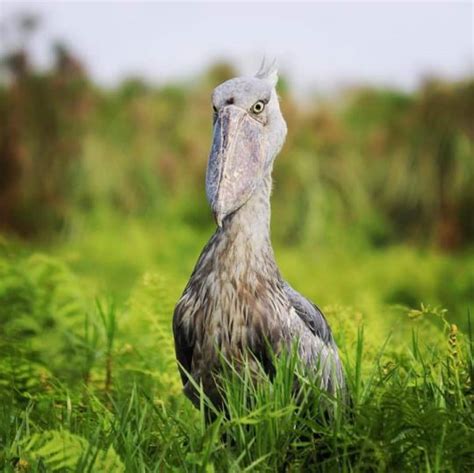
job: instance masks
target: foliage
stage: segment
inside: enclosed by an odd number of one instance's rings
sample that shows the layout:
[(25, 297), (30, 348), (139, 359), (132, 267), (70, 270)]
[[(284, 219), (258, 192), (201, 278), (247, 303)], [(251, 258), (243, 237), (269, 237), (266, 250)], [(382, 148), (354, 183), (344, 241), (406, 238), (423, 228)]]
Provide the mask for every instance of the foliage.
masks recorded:
[(113, 473), (121, 473), (125, 471), (122, 463), (112, 447), (105, 451), (96, 451), (85, 439), (65, 431), (46, 431), (28, 436), (12, 448), (14, 452), (18, 450), (19, 458), (16, 464), (17, 470), (24, 471), (43, 468), (52, 472), (77, 471), (78, 467), (83, 471), (101, 471)]
[[(250, 370), (226, 370), (222, 380), (227, 404), (226, 416), (218, 412), (214, 422), (206, 424), (205, 397), (199, 412), (180, 394), (180, 381), (174, 361), (170, 320), (173, 303), (179, 290), (173, 276), (147, 271), (125, 302), (118, 304), (110, 300), (94, 303), (77, 288), (81, 283), (64, 264), (53, 258), (25, 253), (6, 245), (0, 288), (2, 296), (2, 344), (0, 402), (0, 468), (4, 471), (294, 471), (471, 471), (474, 464), (473, 372), (472, 340), (447, 319), (445, 310), (427, 305), (405, 311), (398, 332), (390, 333), (384, 325), (377, 327), (375, 320), (348, 307), (326, 307), (326, 313), (334, 329), (345, 365), (348, 395), (333, 397), (320, 391), (317, 382), (304, 374), (291, 354), (279, 358), (276, 378), (255, 383)], [(21, 310), (26, 305), (31, 312), (35, 330), (24, 332), (29, 315)], [(295, 376), (300, 389), (293, 390)], [(43, 317), (54, 322), (42, 324)]]
[[(71, 51), (59, 43), (53, 46), (54, 63), (48, 71), (37, 71), (31, 63), (27, 39), (6, 52), (2, 62), (5, 80), (0, 83), (0, 110), (7, 122), (0, 130), (0, 224), (4, 229), (30, 238), (55, 235), (72, 227), (80, 216), (106, 212), (160, 218), (173, 211), (197, 229), (210, 223), (202, 188), (211, 130), (210, 94), (215, 85), (238, 73), (228, 64), (217, 64), (190, 83), (174, 83), (159, 87), (148, 84), (139, 78), (128, 79), (114, 89), (104, 90), (91, 83), (84, 68)], [(471, 214), (474, 201), (473, 116), (474, 84), (471, 76), (456, 82), (428, 79), (413, 93), (378, 88), (356, 87), (343, 91), (331, 101), (307, 97), (304, 104), (294, 99), (283, 78), (280, 92), (283, 111), (289, 130), (287, 144), (276, 162), (274, 208), (280, 222), (273, 232), (277, 242), (295, 245), (315, 239), (326, 245), (328, 232), (355, 232), (360, 239), (378, 247), (401, 241), (436, 245), (445, 250), (469, 247), (474, 237)], [(38, 25), (34, 21), (19, 22), (21, 34), (29, 39)]]

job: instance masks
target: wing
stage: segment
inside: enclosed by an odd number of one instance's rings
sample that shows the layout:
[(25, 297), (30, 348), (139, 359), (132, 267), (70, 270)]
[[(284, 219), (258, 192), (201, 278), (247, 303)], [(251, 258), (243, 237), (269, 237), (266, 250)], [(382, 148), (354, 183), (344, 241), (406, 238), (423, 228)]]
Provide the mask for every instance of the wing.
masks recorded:
[(286, 282), (284, 284), (284, 290), (297, 314), (302, 320), (312, 333), (322, 340), (327, 345), (333, 345), (334, 343), (330, 328), (322, 312), (318, 307), (296, 291)]
[(190, 323), (184, 323), (183, 316), (186, 310), (180, 300), (175, 309), (173, 319), (173, 331), (175, 346), (175, 351), (183, 386), (187, 383), (191, 372), (194, 347), (194, 334)]
[(307, 346), (310, 360), (315, 360), (313, 348), (316, 348), (317, 358), (322, 361), (322, 384), (328, 391), (333, 392), (337, 389), (345, 387), (345, 383), (342, 365), (338, 353), (330, 328), (321, 310), (315, 305), (296, 291), (285, 282), (284, 287), (285, 292), (297, 314), (311, 332), (314, 335), (320, 340), (320, 344), (311, 342)]

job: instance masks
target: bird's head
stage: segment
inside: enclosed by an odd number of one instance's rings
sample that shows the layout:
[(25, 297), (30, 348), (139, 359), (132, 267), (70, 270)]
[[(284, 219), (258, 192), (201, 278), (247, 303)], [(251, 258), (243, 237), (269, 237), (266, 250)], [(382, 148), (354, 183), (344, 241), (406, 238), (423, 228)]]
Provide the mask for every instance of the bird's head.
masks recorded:
[(283, 145), (287, 130), (286, 124), (280, 110), (278, 98), (275, 88), (278, 78), (275, 63), (269, 66), (263, 65), (254, 77), (239, 77), (224, 82), (215, 89), (212, 95), (212, 100), (214, 115), (213, 138), (206, 174), (206, 194), (218, 225), (222, 226), (223, 219), (243, 206), (263, 183), (263, 179), (271, 173), (273, 161)]

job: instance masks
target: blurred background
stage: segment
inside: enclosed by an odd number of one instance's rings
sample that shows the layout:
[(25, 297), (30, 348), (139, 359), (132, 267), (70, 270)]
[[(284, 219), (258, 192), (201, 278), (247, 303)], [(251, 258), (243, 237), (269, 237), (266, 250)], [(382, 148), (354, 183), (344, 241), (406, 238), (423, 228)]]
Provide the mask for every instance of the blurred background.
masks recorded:
[(283, 273), (296, 287), (323, 306), (350, 305), (380, 323), (388, 319), (397, 323), (398, 307), (416, 308), (422, 303), (448, 308), (448, 318), (464, 326), (474, 298), (474, 152), (473, 8), (471, 2), (421, 3), (189, 3), (39, 2), (2, 2), (0, 9), (1, 70), (0, 77), (0, 242), (12, 252), (42, 251), (63, 261), (79, 275), (82, 287), (90, 294), (109, 292), (119, 300), (126, 300), (135, 282), (147, 271), (155, 271), (175, 284), (177, 297), (214, 227), (204, 193), (204, 176), (212, 132), (210, 94), (216, 85), (234, 76), (254, 74), (263, 56), (276, 57), (280, 65), (279, 95), (289, 130), (287, 142), (275, 165), (272, 223), (272, 237)]

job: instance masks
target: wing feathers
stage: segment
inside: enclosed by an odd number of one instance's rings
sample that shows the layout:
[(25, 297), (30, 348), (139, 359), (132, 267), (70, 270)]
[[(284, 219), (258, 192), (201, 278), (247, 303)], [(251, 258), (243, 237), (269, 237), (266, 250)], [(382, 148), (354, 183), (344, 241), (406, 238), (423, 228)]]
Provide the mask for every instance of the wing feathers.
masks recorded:
[(330, 328), (321, 310), (315, 305), (296, 291), (286, 283), (284, 283), (284, 289), (286, 294), (295, 310), (298, 315), (314, 335), (318, 336), (325, 344), (330, 345), (334, 343)]

